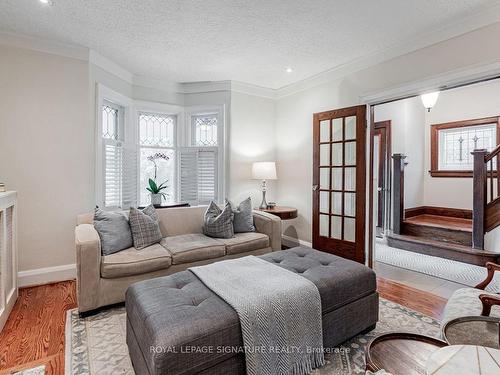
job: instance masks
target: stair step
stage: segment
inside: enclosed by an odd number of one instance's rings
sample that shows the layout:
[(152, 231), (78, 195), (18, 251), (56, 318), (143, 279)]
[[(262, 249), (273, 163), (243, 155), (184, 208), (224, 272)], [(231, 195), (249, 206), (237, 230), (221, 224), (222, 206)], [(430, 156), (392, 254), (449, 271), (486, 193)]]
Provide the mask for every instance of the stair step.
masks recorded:
[(466, 246), (468, 247), (472, 246), (472, 220), (463, 218), (451, 217), (427, 214), (423, 214), (421, 215), (413, 216), (403, 221), (401, 234), (418, 237), (435, 239), (439, 241)]
[(470, 247), (458, 244), (440, 241), (432, 239), (408, 235), (387, 234), (387, 240), (389, 246), (414, 252), (458, 261), (476, 265), (483, 266), (488, 262), (493, 262), (497, 263), (500, 259), (500, 253), (496, 253), (482, 250), (477, 250)]
[(405, 223), (409, 223), (419, 225), (452, 230), (462, 231), (472, 233), (472, 220), (470, 219), (438, 215), (426, 214), (421, 215), (413, 216), (408, 218), (404, 220)]

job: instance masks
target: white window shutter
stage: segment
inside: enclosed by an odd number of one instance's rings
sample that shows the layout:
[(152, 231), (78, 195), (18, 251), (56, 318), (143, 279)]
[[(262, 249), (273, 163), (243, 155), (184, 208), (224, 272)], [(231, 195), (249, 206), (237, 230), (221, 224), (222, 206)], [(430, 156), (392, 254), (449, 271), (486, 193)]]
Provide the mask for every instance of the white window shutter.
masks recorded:
[(217, 150), (213, 149), (193, 148), (187, 148), (179, 150), (179, 167), (180, 181), (179, 185), (180, 193), (180, 201), (192, 204), (207, 204), (213, 200), (217, 200)]
[(197, 169), (198, 161), (196, 149), (179, 149), (179, 186), (180, 194), (179, 194), (181, 202), (185, 202), (196, 205), (198, 200), (198, 195), (197, 188), (198, 184), (197, 175)]
[(110, 208), (118, 208), (121, 206), (122, 196), (122, 171), (123, 151), (120, 143), (110, 142), (104, 142), (103, 146), (104, 150), (104, 206)]
[(126, 145), (123, 149), (123, 159), (122, 168), (123, 172), (122, 181), (123, 186), (122, 189), (122, 195), (121, 208), (126, 209), (136, 206), (138, 201), (137, 196), (137, 185), (138, 181), (137, 168), (137, 148), (133, 145)]
[(198, 164), (197, 168), (198, 174), (198, 200), (199, 204), (207, 204), (211, 201), (217, 201), (217, 150), (199, 150), (198, 152)]

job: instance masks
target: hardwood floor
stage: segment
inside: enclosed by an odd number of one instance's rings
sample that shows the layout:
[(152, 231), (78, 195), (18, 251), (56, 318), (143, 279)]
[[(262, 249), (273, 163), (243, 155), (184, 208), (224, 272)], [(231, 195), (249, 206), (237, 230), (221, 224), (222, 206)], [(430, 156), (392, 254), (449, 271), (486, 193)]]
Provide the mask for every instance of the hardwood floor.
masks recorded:
[[(19, 370), (45, 365), (47, 375), (56, 374), (64, 374), (64, 352), (66, 311), (77, 307), (75, 284), (74, 280), (59, 283), (21, 289), (18, 299), (4, 329), (0, 334), (0, 375), (6, 375)], [(381, 297), (403, 305), (425, 314), (439, 319), (445, 304), (446, 299), (410, 287), (393, 281), (378, 278), (378, 289)]]
[(42, 364), (46, 365), (46, 374), (64, 374), (64, 338), (66, 315), (66, 311), (77, 306), (75, 284), (74, 280), (53, 284), (21, 289), (16, 303), (3, 330), (0, 334), (0, 375), (9, 374), (15, 370), (18, 370), (35, 367)]

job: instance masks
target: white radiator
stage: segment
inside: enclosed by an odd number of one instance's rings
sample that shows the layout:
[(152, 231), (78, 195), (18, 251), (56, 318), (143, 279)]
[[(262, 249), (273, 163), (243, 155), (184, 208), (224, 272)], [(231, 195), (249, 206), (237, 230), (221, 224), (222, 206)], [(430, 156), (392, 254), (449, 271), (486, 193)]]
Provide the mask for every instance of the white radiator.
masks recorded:
[(2, 192), (0, 195), (0, 331), (2, 330), (13, 307), (18, 296), (17, 277), (17, 238), (16, 234), (17, 210), (17, 192)]

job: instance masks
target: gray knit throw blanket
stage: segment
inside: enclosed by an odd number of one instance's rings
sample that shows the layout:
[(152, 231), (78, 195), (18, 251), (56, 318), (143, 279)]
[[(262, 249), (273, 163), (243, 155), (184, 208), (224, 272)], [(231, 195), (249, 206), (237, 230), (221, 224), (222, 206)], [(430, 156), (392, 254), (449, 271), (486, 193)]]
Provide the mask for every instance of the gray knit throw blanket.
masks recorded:
[(242, 258), (217, 262), (209, 265), (189, 268), (193, 273), (209, 288), (234, 308), (238, 314), (242, 331), (248, 375), (303, 375), (324, 364), (321, 302), (319, 292), (315, 284), (306, 278), (254, 256), (248, 256)]

